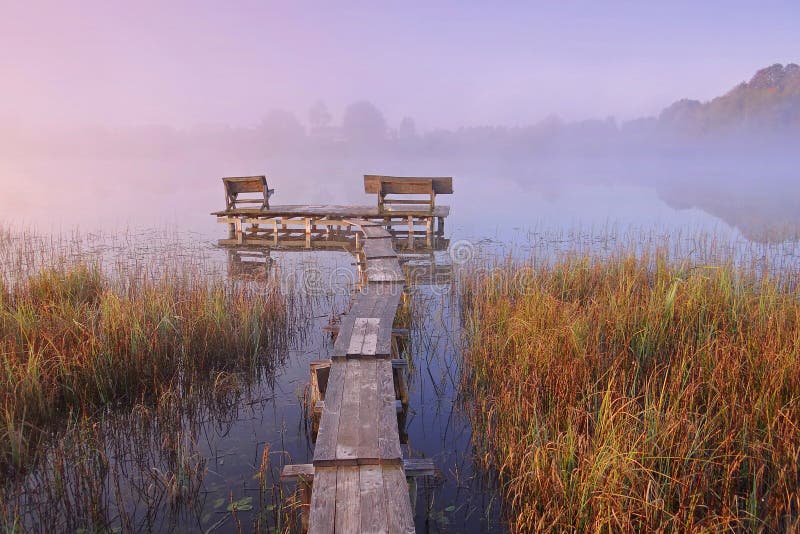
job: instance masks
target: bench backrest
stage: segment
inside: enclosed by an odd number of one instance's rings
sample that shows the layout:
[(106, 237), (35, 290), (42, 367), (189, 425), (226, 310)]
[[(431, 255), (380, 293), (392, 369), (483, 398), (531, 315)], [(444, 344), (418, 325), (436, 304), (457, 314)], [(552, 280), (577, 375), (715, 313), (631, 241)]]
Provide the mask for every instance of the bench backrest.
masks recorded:
[[(261, 209), (269, 208), (269, 197), (273, 191), (268, 189), (266, 177), (262, 176), (239, 177), (228, 177), (222, 178), (224, 185), (226, 197), (226, 209), (230, 210), (237, 208), (237, 205), (243, 203), (256, 204), (261, 203)], [(255, 193), (259, 195), (243, 198), (238, 196), (243, 193)]]
[(392, 194), (428, 194), (432, 189), (434, 194), (453, 194), (452, 177), (399, 177), (372, 175), (364, 175), (364, 182), (365, 193), (372, 194), (377, 194), (381, 192)]

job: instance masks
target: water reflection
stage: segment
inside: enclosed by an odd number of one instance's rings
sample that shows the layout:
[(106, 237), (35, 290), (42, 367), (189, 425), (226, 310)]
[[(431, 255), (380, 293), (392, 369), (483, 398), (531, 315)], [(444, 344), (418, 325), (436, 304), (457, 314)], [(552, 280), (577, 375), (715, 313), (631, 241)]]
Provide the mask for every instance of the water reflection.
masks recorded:
[(198, 232), (208, 239), (216, 239), (221, 233), (210, 213), (225, 207), (220, 176), (235, 174), (267, 174), (270, 184), (276, 188), (273, 204), (372, 204), (375, 200), (364, 194), (361, 176), (366, 173), (383, 171), (398, 175), (455, 175), (455, 193), (445, 200), (452, 208), (448, 232), (452, 238), (510, 237), (515, 228), (546, 227), (550, 229), (609, 224), (664, 225), (676, 228), (689, 225), (708, 230), (722, 230), (760, 241), (796, 238), (800, 222), (796, 208), (800, 187), (791, 172), (797, 167), (790, 157), (758, 153), (737, 157), (734, 153), (705, 157), (689, 154), (568, 158), (513, 155), (503, 159), (487, 157), (460, 158), (371, 155), (367, 153), (347, 156), (325, 154), (309, 157), (236, 158), (199, 154), (161, 159), (83, 159), (7, 161), (0, 163), (0, 177), (6, 193), (0, 197), (0, 209), (6, 222), (34, 226), (41, 230), (68, 230), (77, 225), (91, 230), (170, 226)]

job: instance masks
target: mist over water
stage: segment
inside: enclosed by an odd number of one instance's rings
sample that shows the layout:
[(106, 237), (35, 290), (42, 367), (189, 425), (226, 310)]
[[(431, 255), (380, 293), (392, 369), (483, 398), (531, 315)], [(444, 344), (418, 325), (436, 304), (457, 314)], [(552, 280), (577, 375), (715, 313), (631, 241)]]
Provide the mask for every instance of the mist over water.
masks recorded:
[[(216, 244), (228, 231), (210, 214), (225, 207), (221, 176), (267, 175), (273, 204), (376, 205), (376, 196), (363, 193), (363, 175), (452, 176), (455, 192), (436, 199), (452, 208), (444, 229), (451, 248), (417, 261), (443, 264), (444, 280), (411, 286), (410, 401), (405, 428), (407, 458), (433, 458), (440, 473), (421, 484), (415, 519), (418, 532), (502, 532), (506, 530), (495, 474), (479, 466), (468, 408), (461, 396), (464, 326), (456, 276), (460, 262), (452, 244), (458, 243), (467, 260), (515, 255), (548, 258), (569, 248), (607, 252), (630, 241), (635, 251), (665, 243), (701, 262), (736, 255), (758, 272), (798, 270), (800, 230), (800, 68), (794, 62), (799, 12), (791, 1), (756, 10), (739, 2), (614, 6), (591, 3), (490, 7), (445, 3), (410, 5), (236, 3), (227, 10), (214, 3), (121, 5), (89, 1), (76, 6), (46, 1), (3, 5), (0, 32), (0, 238), (23, 248), (29, 238), (72, 259), (119, 256), (145, 270), (185, 256), (232, 283), (259, 284), (266, 273), (276, 274), (288, 293), (308, 307), (288, 345), (270, 355), (268, 369), (217, 398), (197, 402), (198, 416), (177, 421), (156, 412), (157, 430), (140, 433), (135, 426), (151, 416), (127, 408), (82, 422), (100, 434), (113, 469), (88, 476), (76, 470), (72, 476), (97, 482), (103, 512), (91, 522), (125, 530), (234, 532), (239, 529), (226, 510), (232, 500), (247, 499), (244, 521), (275, 510), (276, 492), (266, 500), (253, 475), (261, 470), (271, 492), (280, 486), (280, 466), (311, 461), (314, 446), (304, 401), (310, 362), (331, 356), (333, 339), (323, 328), (349, 309), (355, 267), (349, 251), (257, 251), (251, 264)], [(0, 519), (20, 514), (24, 526), (90, 524), (52, 492), (50, 458), (70, 453), (59, 436), (75, 439), (77, 457), (96, 454), (82, 433), (58, 421), (42, 462), (8, 486), (8, 508), (0, 499)], [(139, 451), (158, 451), (173, 433), (192, 467), (192, 499), (167, 507), (168, 486), (151, 493), (175, 467), (170, 456), (139, 459)], [(47, 262), (31, 252), (13, 274), (22, 278)], [(305, 281), (315, 275), (328, 284), (315, 294)], [(82, 486), (69, 488), (78, 504)]]
[(794, 174), (798, 161), (793, 153), (769, 151), (744, 153), (732, 149), (701, 160), (694, 154), (596, 155), (523, 154), (519, 149), (503, 154), (460, 153), (427, 155), (423, 147), (402, 155), (379, 150), (364, 149), (355, 154), (304, 147), (291, 156), (264, 156), (211, 153), (190, 147), (181, 155), (52, 157), (3, 160), (0, 164), (4, 193), (0, 198), (0, 212), (5, 223), (14, 226), (32, 226), (42, 230), (67, 230), (77, 226), (85, 230), (165, 225), (198, 232), (211, 239), (225, 234), (209, 213), (224, 208), (221, 176), (267, 174), (269, 185), (277, 190), (271, 204), (330, 204), (373, 205), (375, 197), (363, 193), (363, 174), (454, 176), (455, 195), (440, 197), (439, 202), (452, 207), (448, 231), (456, 238), (510, 238), (515, 229), (596, 227), (610, 224), (675, 228), (683, 226), (730, 232), (758, 242), (796, 239), (800, 230), (800, 212), (796, 209), (800, 188)]

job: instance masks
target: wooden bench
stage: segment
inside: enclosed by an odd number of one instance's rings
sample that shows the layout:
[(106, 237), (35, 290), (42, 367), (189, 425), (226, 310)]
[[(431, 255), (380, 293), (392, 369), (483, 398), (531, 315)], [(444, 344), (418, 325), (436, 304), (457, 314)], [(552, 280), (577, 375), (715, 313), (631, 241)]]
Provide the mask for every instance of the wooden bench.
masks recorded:
[[(364, 175), (364, 186), (366, 194), (377, 194), (379, 211), (383, 211), (389, 205), (420, 205), (427, 206), (429, 211), (433, 211), (435, 204), (435, 198), (437, 194), (453, 194), (452, 177), (400, 177), (369, 175)], [(406, 198), (387, 198), (388, 195), (406, 195)], [(426, 196), (429, 198), (408, 198), (408, 195)]]
[[(252, 176), (250, 177), (228, 177), (222, 178), (225, 190), (226, 200), (226, 209), (228, 211), (237, 209), (239, 204), (260, 204), (260, 210), (269, 209), (269, 199), (274, 193), (274, 189), (268, 189), (267, 182), (265, 176)], [(239, 196), (244, 193), (255, 194), (257, 195), (243, 198)]]

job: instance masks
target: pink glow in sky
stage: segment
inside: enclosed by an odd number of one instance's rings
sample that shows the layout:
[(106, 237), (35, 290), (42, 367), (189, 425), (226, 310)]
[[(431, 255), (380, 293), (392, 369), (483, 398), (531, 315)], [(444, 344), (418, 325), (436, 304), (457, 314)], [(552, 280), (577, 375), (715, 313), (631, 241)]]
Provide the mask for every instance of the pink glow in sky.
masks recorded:
[(543, 2), (539, 3), (393, 2), (346, 3), (45, 1), (0, 0), (0, 119), (35, 124), (69, 125), (91, 123), (114, 125), (162, 123), (181, 127), (201, 123), (254, 124), (271, 108), (286, 108), (303, 118), (310, 105), (322, 98), (336, 114), (354, 100), (369, 99), (394, 122), (409, 114), (423, 128), (481, 124), (526, 124), (554, 113), (568, 120), (614, 115), (622, 119), (654, 114), (679, 97), (711, 98), (750, 76), (757, 69), (776, 62), (796, 61), (800, 55), (800, 10), (795, 2)]

